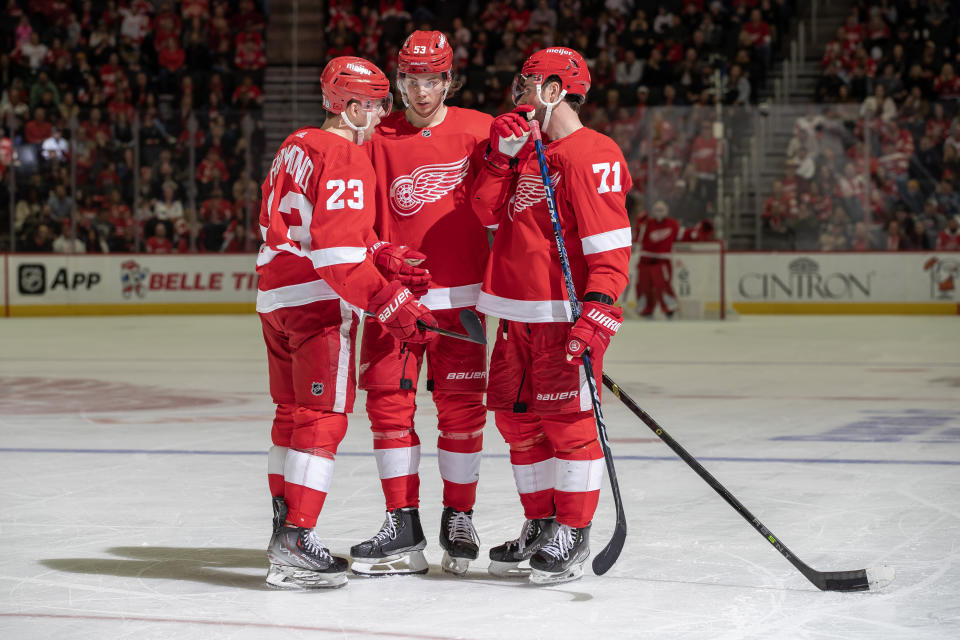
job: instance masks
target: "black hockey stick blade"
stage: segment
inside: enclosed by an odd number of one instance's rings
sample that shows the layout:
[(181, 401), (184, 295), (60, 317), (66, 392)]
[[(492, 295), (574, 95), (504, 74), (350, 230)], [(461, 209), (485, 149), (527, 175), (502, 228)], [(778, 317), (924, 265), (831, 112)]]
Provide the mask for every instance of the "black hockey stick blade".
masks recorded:
[(860, 591), (881, 589), (891, 583), (895, 577), (895, 568), (886, 565), (853, 571), (817, 571), (802, 561), (711, 474), (620, 387), (604, 372), (603, 377), (603, 384), (632, 412), (752, 526), (787, 560), (813, 584), (822, 591)]
[(421, 330), (428, 331), (449, 337), (466, 341), (486, 345), (486, 339), (485, 335), (480, 337), (479, 339), (471, 335), (463, 334), (428, 324), (418, 319), (417, 325)]
[[(453, 338), (485, 345), (487, 344), (486, 337), (481, 325), (479, 332), (473, 331), (467, 326), (468, 334), (463, 334), (428, 324), (418, 319), (417, 325), (421, 330), (428, 331)], [(372, 313), (368, 311), (363, 312), (364, 317), (376, 317)], [(461, 314), (461, 321), (463, 321), (463, 313), (470, 311), (465, 309)], [(479, 319), (474, 316), (479, 326)]]
[(594, 558), (592, 562), (593, 572), (597, 575), (603, 575), (611, 568), (618, 558), (624, 545), (627, 533), (626, 520), (618, 517), (615, 527), (613, 535), (608, 543)]
[(852, 571), (827, 571), (823, 572), (807, 567), (808, 571), (801, 571), (815, 586), (824, 591), (841, 591), (839, 592), (878, 590), (890, 584), (895, 578), (895, 571), (892, 566), (882, 565), (876, 567)]
[(464, 309), (459, 313), (459, 318), (464, 328), (473, 341), (479, 344), (487, 344), (486, 333), (482, 324), (477, 314), (471, 309)]

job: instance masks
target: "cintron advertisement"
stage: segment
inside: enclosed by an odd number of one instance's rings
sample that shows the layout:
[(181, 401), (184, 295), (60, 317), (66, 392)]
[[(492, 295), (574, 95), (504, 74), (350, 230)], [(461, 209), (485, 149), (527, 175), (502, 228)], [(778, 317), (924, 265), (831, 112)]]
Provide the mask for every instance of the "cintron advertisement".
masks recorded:
[[(687, 256), (673, 269), (674, 285), (680, 298), (704, 296), (707, 305), (719, 305), (719, 285), (704, 293), (702, 283), (711, 282), (725, 274), (724, 304), (738, 313), (943, 314), (957, 315), (960, 307), (960, 252), (866, 253), (780, 253), (728, 252), (721, 270), (716, 262), (724, 258)], [(165, 313), (253, 313), (255, 306), (257, 279), (252, 255), (227, 256), (219, 255), (96, 255), (3, 254), (3, 316)], [(695, 270), (707, 270), (708, 274), (695, 274)]]

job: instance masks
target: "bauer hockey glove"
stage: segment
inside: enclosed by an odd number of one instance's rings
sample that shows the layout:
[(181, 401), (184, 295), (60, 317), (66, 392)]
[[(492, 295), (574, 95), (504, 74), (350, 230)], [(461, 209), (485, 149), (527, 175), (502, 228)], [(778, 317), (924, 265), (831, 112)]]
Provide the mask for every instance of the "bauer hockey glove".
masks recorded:
[(416, 298), (420, 298), (428, 291), (431, 278), (430, 272), (418, 266), (426, 259), (426, 255), (403, 245), (397, 246), (385, 241), (380, 241), (373, 245), (368, 250), (375, 265), (387, 281), (397, 280), (411, 291)]
[(622, 309), (603, 302), (593, 301), (584, 301), (582, 307), (582, 314), (570, 330), (566, 344), (567, 360), (569, 364), (582, 365), (582, 354), (589, 349), (591, 357), (600, 360), (611, 339), (619, 329), (622, 323)]
[(532, 150), (532, 145), (530, 136), (531, 130), (529, 119), (533, 116), (534, 108), (529, 105), (522, 105), (517, 107), (512, 111), (501, 115), (494, 119), (491, 124), (489, 140), (485, 156), (486, 160), (493, 166), (502, 170), (513, 170), (528, 157)]
[(425, 343), (433, 339), (436, 334), (424, 330), (418, 327), (418, 321), (431, 326), (437, 326), (437, 322), (427, 308), (419, 303), (411, 292), (398, 281), (391, 281), (370, 300), (370, 310), (393, 337), (402, 342)]

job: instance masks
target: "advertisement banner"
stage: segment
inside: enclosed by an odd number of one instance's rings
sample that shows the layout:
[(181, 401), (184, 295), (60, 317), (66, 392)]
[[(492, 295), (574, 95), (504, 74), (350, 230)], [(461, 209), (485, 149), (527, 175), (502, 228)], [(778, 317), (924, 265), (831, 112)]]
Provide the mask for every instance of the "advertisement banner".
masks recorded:
[(232, 313), (253, 311), (255, 307), (257, 277), (253, 255), (222, 256), (184, 255), (84, 255), (10, 254), (5, 257), (6, 283), (5, 302), (8, 316), (34, 315), (157, 313)]
[(957, 305), (960, 301), (957, 288), (960, 283), (960, 252), (850, 253), (735, 253), (727, 253), (726, 270), (726, 292), (736, 310), (742, 313), (957, 313)]

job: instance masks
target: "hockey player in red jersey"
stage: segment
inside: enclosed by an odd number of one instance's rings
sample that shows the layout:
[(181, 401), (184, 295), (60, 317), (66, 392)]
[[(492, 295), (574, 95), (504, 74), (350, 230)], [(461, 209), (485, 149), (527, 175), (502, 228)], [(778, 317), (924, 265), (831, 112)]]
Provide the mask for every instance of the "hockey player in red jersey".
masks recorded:
[[(622, 152), (611, 139), (582, 125), (578, 113), (590, 86), (589, 72), (581, 54), (565, 47), (548, 47), (529, 56), (514, 84), (515, 111), (499, 116), (492, 123), (485, 164), (470, 193), (475, 212), (484, 225), (499, 224), (477, 306), (480, 311), (502, 318), (490, 366), (487, 403), (509, 448), (514, 477), (526, 518), (519, 538), (490, 549), (490, 572), (496, 575), (523, 575), (518, 563), (530, 560), (530, 581), (543, 584), (578, 579), (589, 553), (589, 530), (598, 500), (604, 464), (581, 357), (585, 348), (590, 350), (596, 378), (601, 378), (603, 353), (622, 321), (622, 312), (613, 305), (628, 283), (631, 234), (624, 200), (632, 184)], [(573, 324), (536, 155), (530, 137), (529, 116), (537, 119), (548, 144), (545, 150), (576, 292), (583, 305), (582, 317)]]
[[(348, 561), (331, 555), (314, 530), (331, 480), (336, 450), (345, 433), (355, 394), (353, 347), (360, 313), (368, 309), (389, 334), (410, 343), (426, 343), (433, 335), (417, 327), (418, 320), (435, 326), (436, 321), (403, 284), (402, 279), (423, 278), (426, 272), (406, 264), (408, 257), (402, 248), (381, 244), (375, 257), (369, 248), (377, 241), (373, 233), (375, 176), (367, 156), (359, 146), (390, 107), (389, 81), (375, 65), (359, 57), (334, 58), (323, 71), (321, 82), (327, 117), (321, 128), (303, 128), (290, 135), (281, 145), (262, 188), (263, 196), (259, 220), (264, 242), (257, 259), (259, 278), (257, 305), (267, 349), (270, 392), (276, 406), (267, 474), (274, 507), (274, 532), (268, 548), (268, 586), (295, 589), (343, 586)], [(375, 258), (390, 253), (402, 263), (389, 283), (375, 265)]]
[[(443, 103), (455, 81), (452, 74), (453, 51), (445, 35), (438, 31), (414, 31), (399, 52), (397, 85), (407, 108), (384, 118), (368, 148), (377, 177), (375, 231), (381, 239), (422, 253), (432, 278), (429, 290), (416, 291), (442, 327), (460, 332), (459, 311), (475, 307), (489, 250), (488, 233), (472, 213), (466, 191), (483, 162), (481, 142), (486, 141), (492, 117), (476, 111), (447, 106)], [(443, 484), (443, 508), (439, 540), (444, 550), (443, 569), (461, 575), (478, 553), (478, 541), (472, 521), (486, 413), (482, 398), (486, 383), (486, 348), (480, 345), (440, 336), (428, 345), (407, 345), (368, 319), (362, 339), (359, 385), (368, 392), (366, 405), (373, 432), (373, 444), (388, 514), (379, 533), (351, 549), (353, 572), (364, 574), (426, 573), (428, 567), (422, 551), (426, 544), (418, 513), (420, 441), (414, 428), (415, 396), (423, 360), (427, 359), (426, 388), (432, 392), (437, 409), (439, 436), (437, 442), (439, 469)]]
[(658, 304), (668, 318), (672, 318), (677, 306), (676, 296), (672, 287), (672, 264), (670, 254), (680, 232), (680, 226), (677, 220), (668, 216), (668, 206), (662, 199), (654, 203), (651, 215), (638, 220), (635, 242), (639, 244), (641, 252), (637, 268), (636, 292), (637, 296), (636, 311), (643, 318), (652, 319), (654, 310)]

